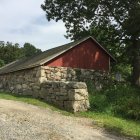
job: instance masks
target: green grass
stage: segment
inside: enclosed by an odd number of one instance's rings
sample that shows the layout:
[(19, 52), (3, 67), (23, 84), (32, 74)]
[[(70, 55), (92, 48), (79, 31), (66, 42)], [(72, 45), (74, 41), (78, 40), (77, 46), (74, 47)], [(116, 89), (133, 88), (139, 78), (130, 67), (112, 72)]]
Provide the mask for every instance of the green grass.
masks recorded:
[(93, 125), (97, 125), (104, 128), (108, 131), (112, 132), (118, 135), (122, 135), (132, 137), (139, 139), (140, 139), (140, 122), (138, 122), (134, 121), (121, 118), (113, 116), (103, 113), (99, 112), (101, 113), (94, 112), (88, 111), (90, 112), (84, 112), (80, 113), (79, 112), (80, 116), (91, 118), (94, 120), (93, 123)]
[(62, 110), (61, 110), (49, 104), (48, 104), (42, 100), (33, 98), (34, 97), (29, 96), (25, 96), (21, 95), (23, 96), (19, 95), (13, 94), (8, 93), (0, 92), (0, 99), (4, 99), (9, 100), (19, 101), (34, 105), (45, 108), (49, 108), (54, 111), (58, 111), (65, 115), (69, 115), (72, 114), (66, 111)]
[(114, 132), (121, 135), (121, 134), (124, 135), (133, 137), (138, 138), (140, 139), (140, 122), (138, 121), (134, 121), (126, 119), (124, 119), (120, 117), (113, 116), (113, 115), (102, 112), (98, 112), (92, 111), (85, 112), (74, 114), (64, 111), (58, 109), (38, 99), (36, 99), (26, 96), (13, 95), (6, 93), (0, 93), (0, 99), (5, 99), (10, 100), (21, 101), (30, 104), (35, 105), (40, 107), (49, 108), (50, 108), (55, 111), (58, 111), (65, 115), (68, 115), (78, 117), (76, 116), (91, 118), (93, 119), (93, 125), (94, 125), (98, 126), (103, 127), (109, 131)]
[(118, 84), (120, 83), (114, 84), (112, 84), (106, 87), (99, 91), (95, 90), (95, 88), (90, 80), (87, 84), (88, 86), (89, 98), (91, 107), (89, 112), (80, 113), (82, 114), (80, 115), (87, 117), (92, 118), (98, 122), (98, 124), (109, 130), (112, 130), (120, 134), (121, 134), (134, 137), (140, 139), (140, 88), (134, 87), (128, 84), (124, 83)]
[(36, 105), (42, 107), (47, 107), (48, 109), (49, 105), (44, 102), (37, 99), (31, 98), (33, 97), (26, 96), (14, 95), (6, 93), (0, 93), (0, 99), (4, 99), (17, 101), (21, 101), (29, 104)]

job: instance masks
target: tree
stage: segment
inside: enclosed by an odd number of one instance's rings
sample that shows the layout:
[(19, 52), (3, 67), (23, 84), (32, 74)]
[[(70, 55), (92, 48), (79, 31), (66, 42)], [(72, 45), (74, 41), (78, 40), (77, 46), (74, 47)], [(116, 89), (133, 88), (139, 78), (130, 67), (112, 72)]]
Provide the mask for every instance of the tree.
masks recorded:
[(117, 49), (120, 50), (120, 46), (124, 50), (133, 68), (132, 77), (132, 83), (136, 85), (140, 86), (140, 17), (140, 0), (126, 0), (128, 1), (122, 0), (67, 0), (45, 0), (45, 3), (41, 5), (42, 9), (46, 12), (46, 16), (48, 20), (48, 21), (53, 20), (57, 21), (61, 20), (64, 22), (67, 29), (67, 37), (69, 37), (74, 40), (79, 39), (77, 36), (82, 32), (88, 32), (89, 28), (94, 27), (92, 28), (97, 27), (96, 29), (101, 26), (108, 27), (106, 28), (110, 30), (110, 26), (112, 30), (113, 29), (111, 34), (110, 35), (114, 34), (114, 35), (112, 39), (110, 38), (113, 42), (116, 38), (118, 41)]
[(36, 48), (36, 47), (29, 43), (25, 43), (23, 49), (24, 56), (29, 57), (33, 55), (41, 52), (41, 50)]
[(6, 42), (0, 41), (0, 66), (4, 66), (2, 65), (7, 64), (16, 60), (24, 57), (28, 57), (38, 53), (42, 51), (41, 50), (28, 43), (26, 43), (25, 42), (24, 47), (20, 47), (20, 45), (18, 43), (14, 44), (10, 42), (4, 43)]
[(0, 59), (0, 67), (4, 66), (5, 65), (3, 60)]
[(6, 43), (2, 41), (0, 43), (0, 59), (4, 61), (5, 64), (9, 63), (17, 59), (22, 57), (23, 56), (22, 53), (21, 49), (19, 48), (19, 44), (15, 43), (17, 44), (13, 44), (9, 42)]

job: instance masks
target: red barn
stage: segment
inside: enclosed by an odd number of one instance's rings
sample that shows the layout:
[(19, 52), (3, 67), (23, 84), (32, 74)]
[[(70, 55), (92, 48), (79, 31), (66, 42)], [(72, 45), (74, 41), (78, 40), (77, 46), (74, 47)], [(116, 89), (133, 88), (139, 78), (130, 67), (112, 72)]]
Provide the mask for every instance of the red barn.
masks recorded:
[(67, 44), (54, 48), (51, 49), (36, 55), (29, 58), (26, 58), (13, 62), (10, 64), (0, 69), (0, 74), (12, 72), (25, 69), (31, 68), (43, 65), (43, 66), (60, 67), (83, 68), (81, 69), (92, 69), (96, 70), (109, 71), (110, 69), (110, 62), (113, 61), (117, 61), (93, 38), (92, 37), (89, 37)]
[(78, 41), (58, 47), (59, 48), (54, 48), (54, 51), (58, 49), (58, 52), (60, 48), (60, 53), (57, 57), (57, 55), (52, 59), (46, 63), (44, 64), (47, 66), (67, 67), (78, 68), (89, 69), (100, 70), (109, 71), (110, 69), (110, 62), (111, 60), (115, 61), (115, 59), (99, 44), (96, 40), (91, 37), (89, 37)]

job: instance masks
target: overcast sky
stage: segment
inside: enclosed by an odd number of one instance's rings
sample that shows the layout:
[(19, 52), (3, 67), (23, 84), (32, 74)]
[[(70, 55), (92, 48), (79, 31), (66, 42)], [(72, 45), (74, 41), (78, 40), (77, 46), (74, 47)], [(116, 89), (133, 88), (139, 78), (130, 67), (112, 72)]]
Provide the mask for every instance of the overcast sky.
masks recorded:
[(66, 30), (63, 23), (61, 22), (57, 22), (57, 23), (53, 21), (49, 22), (47, 22), (45, 15), (45, 14), (40, 7), (40, 5), (45, 1), (43, 0), (0, 0), (0, 41), (9, 41), (14, 43), (18, 43), (22, 46), (25, 42), (28, 42), (43, 50), (44, 50), (64, 44), (69, 42), (70, 40), (65, 39), (64, 35), (66, 34)]

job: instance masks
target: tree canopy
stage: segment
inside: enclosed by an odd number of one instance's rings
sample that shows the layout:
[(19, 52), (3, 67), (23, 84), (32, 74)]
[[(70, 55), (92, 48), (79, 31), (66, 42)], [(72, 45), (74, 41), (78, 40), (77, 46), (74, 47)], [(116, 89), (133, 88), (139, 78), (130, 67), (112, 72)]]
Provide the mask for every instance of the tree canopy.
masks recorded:
[(36, 47), (29, 43), (25, 43), (23, 48), (23, 52), (26, 57), (28, 57), (41, 52), (41, 50), (36, 48)]
[(5, 65), (6, 64), (10, 63), (10, 62), (14, 61), (23, 57), (28, 57), (40, 52), (42, 51), (39, 49), (38, 49), (29, 43), (25, 43), (23, 47), (20, 47), (20, 45), (16, 43), (17, 44), (15, 44), (8, 42), (6, 43), (2, 41), (0, 41), (0, 67)]
[[(107, 0), (109, 1), (103, 0), (53, 0), (45, 0), (45, 4), (42, 4), (42, 8), (46, 13), (47, 19), (50, 20), (52, 19), (57, 21), (59, 20), (63, 20), (67, 28), (68, 33), (69, 37), (73, 37), (74, 38), (77, 33), (83, 31), (81, 30), (86, 30), (86, 27), (91, 23), (96, 25), (106, 24), (107, 28), (108, 26), (112, 26), (118, 31), (119, 37), (120, 39), (129, 38), (133, 36), (137, 39), (139, 38), (140, 34), (140, 26), (138, 26), (140, 23), (140, 18), (139, 20), (140, 12), (140, 1), (138, 0), (126, 0), (128, 1), (120, 0), (115, 0), (117, 1), (111, 0)], [(129, 27), (134, 27), (132, 28)]]
[(104, 45), (108, 47), (117, 56), (125, 56), (123, 61), (126, 63), (130, 63), (133, 67), (132, 78), (133, 83), (140, 86), (140, 40), (140, 4), (140, 0), (126, 0), (128, 1), (120, 0), (83, 0), (45, 0), (45, 3), (41, 5), (42, 9), (46, 12), (46, 16), (48, 21), (53, 20), (57, 21), (61, 20), (64, 22), (67, 29), (67, 33), (66, 37), (73, 39), (71, 40), (76, 40), (84, 36), (93, 35), (100, 42)]

